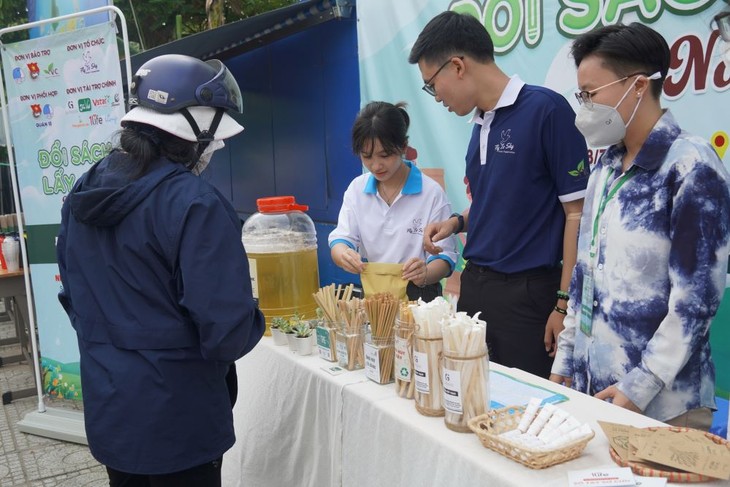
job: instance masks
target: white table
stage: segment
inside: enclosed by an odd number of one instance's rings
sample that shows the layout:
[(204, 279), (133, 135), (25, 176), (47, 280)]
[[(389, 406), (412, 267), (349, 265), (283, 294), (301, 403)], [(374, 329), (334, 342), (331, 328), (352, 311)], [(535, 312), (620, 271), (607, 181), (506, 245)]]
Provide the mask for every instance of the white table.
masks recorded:
[[(580, 420), (590, 424), (596, 435), (578, 459), (543, 470), (532, 470), (483, 447), (475, 434), (452, 432), (444, 426), (443, 419), (422, 416), (415, 409), (414, 402), (396, 396), (393, 385), (379, 385), (367, 379), (362, 370), (332, 376), (320, 368), (331, 364), (316, 356), (300, 357), (265, 337), (255, 350), (237, 362), (240, 396), (234, 409), (237, 443), (223, 458), (223, 483), (224, 487), (335, 486), (359, 487), (374, 486), (448, 486), (463, 487), (477, 485), (521, 487), (536, 486), (555, 487), (567, 485), (567, 471), (614, 465), (608, 453), (608, 442), (596, 421), (603, 420), (642, 427), (663, 424), (651, 419), (582, 394), (521, 371), (491, 364), (494, 369), (566, 395), (570, 400), (559, 405)], [(730, 483), (717, 481), (696, 486), (722, 486)]]

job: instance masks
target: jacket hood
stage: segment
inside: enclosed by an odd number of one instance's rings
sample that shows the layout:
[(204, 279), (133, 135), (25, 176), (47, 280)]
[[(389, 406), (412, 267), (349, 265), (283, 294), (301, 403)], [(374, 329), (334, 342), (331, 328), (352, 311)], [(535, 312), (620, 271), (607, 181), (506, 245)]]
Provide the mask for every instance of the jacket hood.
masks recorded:
[(153, 163), (151, 170), (139, 179), (132, 178), (133, 165), (128, 163), (130, 156), (121, 152), (113, 152), (81, 177), (67, 198), (72, 213), (79, 222), (94, 226), (114, 226), (122, 220), (148, 196), (160, 183), (178, 173), (188, 171), (182, 165), (174, 163), (166, 159), (161, 159)]

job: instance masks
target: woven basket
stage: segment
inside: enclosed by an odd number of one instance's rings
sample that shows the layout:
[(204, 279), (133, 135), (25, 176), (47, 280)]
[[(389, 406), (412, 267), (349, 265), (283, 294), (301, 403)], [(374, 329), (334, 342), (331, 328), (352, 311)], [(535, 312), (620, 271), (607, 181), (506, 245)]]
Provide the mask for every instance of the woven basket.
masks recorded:
[(535, 469), (541, 469), (565, 462), (578, 457), (582, 452), (589, 441), (596, 435), (592, 432), (589, 436), (561, 446), (554, 450), (535, 450), (513, 442), (499, 436), (502, 433), (516, 429), (523, 414), (525, 408), (521, 406), (515, 406), (494, 410), (469, 420), (469, 426), (477, 435), (484, 446), (526, 466)]
[[(614, 462), (623, 467), (630, 467), (633, 472), (638, 475), (648, 477), (663, 477), (668, 479), (668, 482), (685, 483), (691, 483), (712, 481), (718, 479), (703, 475), (674, 469), (668, 466), (653, 464), (649, 462), (631, 461), (624, 461), (613, 448), (609, 445), (609, 452)], [(717, 444), (727, 446), (730, 450), (730, 442), (723, 438), (708, 432), (703, 432), (705, 436)], [(682, 427), (648, 427), (647, 430), (654, 431), (661, 429), (665, 429), (675, 432), (685, 432), (690, 430), (690, 428)]]

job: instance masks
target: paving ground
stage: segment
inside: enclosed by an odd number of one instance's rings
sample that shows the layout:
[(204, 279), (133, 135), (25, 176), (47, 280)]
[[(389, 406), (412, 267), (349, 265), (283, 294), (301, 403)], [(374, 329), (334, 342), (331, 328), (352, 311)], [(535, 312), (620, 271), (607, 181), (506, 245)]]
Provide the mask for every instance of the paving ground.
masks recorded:
[[(105, 468), (93, 459), (86, 446), (27, 434), (18, 431), (17, 424), (27, 413), (37, 409), (37, 396), (15, 400), (9, 404), (0, 406), (0, 479), (0, 487), (96, 487), (109, 486)], [(31, 364), (24, 360), (20, 362), (4, 362), (0, 369), (0, 394), (10, 391), (17, 391), (34, 386)], [(0, 339), (13, 337), (16, 331), (0, 301)], [(0, 346), (0, 357), (13, 357), (20, 354), (19, 347), (15, 345)], [(61, 406), (53, 402), (52, 407), (74, 407), (67, 405)]]

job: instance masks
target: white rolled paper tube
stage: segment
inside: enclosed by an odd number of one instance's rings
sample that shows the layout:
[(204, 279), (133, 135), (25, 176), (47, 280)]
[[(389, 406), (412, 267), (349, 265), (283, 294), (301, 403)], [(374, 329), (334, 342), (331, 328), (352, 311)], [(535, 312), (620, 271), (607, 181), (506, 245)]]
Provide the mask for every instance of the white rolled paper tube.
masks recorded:
[(552, 404), (546, 404), (541, 410), (532, 422), (528, 428), (527, 433), (532, 435), (537, 436), (542, 429), (548, 421), (554, 412), (557, 408)]
[(581, 426), (581, 424), (578, 420), (571, 416), (567, 416), (569, 417), (564, 421), (556, 428), (552, 429), (546, 436), (543, 436), (541, 431), (540, 437), (546, 444), (550, 444), (554, 442), (559, 438), (565, 435), (569, 432)]
[(588, 424), (583, 424), (578, 428), (573, 430), (553, 441), (549, 446), (554, 447), (558, 447), (588, 436), (592, 431)]
[(513, 441), (521, 445), (532, 448), (544, 445), (544, 443), (537, 439), (534, 435), (523, 434), (519, 436), (511, 439)]
[(541, 402), (540, 398), (531, 398), (525, 410), (517, 428), (520, 432), (525, 433), (528, 429), (536, 414)]
[(519, 436), (520, 434), (519, 430), (513, 429), (515, 430), (510, 430), (500, 434), (499, 436), (505, 438), (509, 439), (512, 438)]
[(570, 415), (565, 411), (560, 409), (556, 409), (556, 410), (552, 415), (549, 420), (537, 436), (541, 441), (548, 442), (545, 438), (558, 428), (557, 427)]
[(580, 427), (581, 423), (573, 416), (569, 416), (562, 424), (558, 426), (557, 430), (561, 435), (566, 434), (575, 429)]

